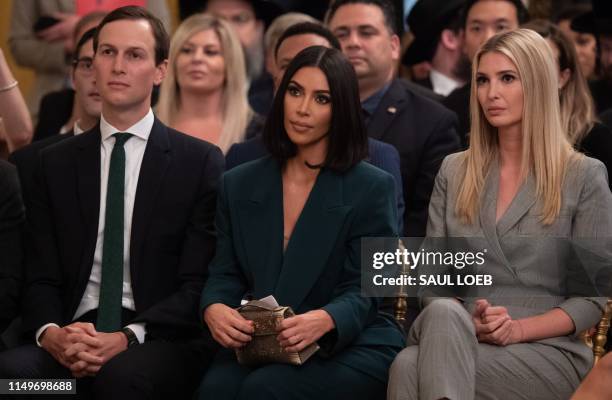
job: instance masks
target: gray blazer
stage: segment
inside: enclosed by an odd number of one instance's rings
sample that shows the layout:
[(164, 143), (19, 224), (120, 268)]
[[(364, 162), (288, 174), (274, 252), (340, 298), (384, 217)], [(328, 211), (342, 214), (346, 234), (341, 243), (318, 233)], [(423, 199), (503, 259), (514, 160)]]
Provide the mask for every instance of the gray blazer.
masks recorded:
[[(494, 286), (488, 298), (492, 304), (506, 307), (513, 318), (522, 318), (541, 314), (555, 307), (563, 309), (572, 319), (576, 328), (574, 335), (546, 339), (538, 342), (558, 348), (571, 359), (578, 373), (583, 376), (592, 366), (592, 351), (578, 339), (576, 334), (595, 325), (601, 317), (606, 298), (564, 297), (558, 295), (565, 282), (565, 255), (559, 254), (559, 240), (549, 240), (560, 238), (576, 240), (585, 239), (603, 241), (608, 240), (608, 247), (600, 246), (599, 251), (606, 251), (605, 260), (612, 260), (612, 248), (609, 241), (612, 236), (612, 194), (608, 188), (606, 168), (600, 161), (587, 157), (571, 162), (567, 170), (562, 191), (562, 203), (559, 217), (550, 225), (543, 225), (540, 221), (540, 205), (536, 198), (535, 180), (530, 176), (519, 189), (504, 215), (496, 222), (496, 203), (499, 180), (499, 165), (495, 161), (486, 178), (477, 222), (472, 225), (463, 224), (455, 215), (454, 209), (461, 181), (458, 175), (466, 152), (461, 152), (446, 157), (437, 176), (430, 203), (427, 237), (474, 237), (474, 243), (485, 244), (488, 250), (486, 263), (483, 267), (483, 272), (493, 275)], [(465, 304), (469, 311), (476, 297), (467, 297)]]

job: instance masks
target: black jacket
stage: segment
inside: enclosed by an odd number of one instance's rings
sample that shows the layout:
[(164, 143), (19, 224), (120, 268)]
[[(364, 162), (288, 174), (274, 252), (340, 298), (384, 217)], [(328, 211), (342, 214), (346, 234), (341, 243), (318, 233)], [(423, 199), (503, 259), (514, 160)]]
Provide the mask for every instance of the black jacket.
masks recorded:
[(23, 273), (22, 266), (23, 257), (22, 240), (22, 230), (25, 219), (17, 174), (14, 167), (5, 161), (0, 159), (0, 333), (4, 331), (18, 312), (19, 298)]
[[(218, 181), (224, 168), (223, 154), (215, 146), (170, 129), (156, 119), (147, 143), (141, 166), (133, 211), (130, 244), (130, 271), (136, 314), (131, 322), (146, 322), (147, 336), (169, 340), (193, 339), (201, 335), (198, 313), (199, 298), (215, 246), (214, 218)], [(100, 193), (100, 156), (101, 136), (98, 125), (91, 130), (40, 151), (40, 167), (37, 171), (28, 219), (32, 254), (27, 263), (27, 285), (24, 300), (24, 330), (31, 333), (50, 321), (62, 325), (70, 322), (81, 300), (91, 273), (98, 229)]]
[(404, 236), (424, 236), (428, 215), (428, 207), (435, 177), (445, 156), (460, 149), (459, 138), (456, 132), (457, 119), (454, 113), (434, 101), (417, 94), (411, 88), (414, 84), (409, 85), (401, 79), (394, 79), (367, 124), (367, 130), (370, 137), (393, 145), (399, 151), (405, 208), (403, 230)]

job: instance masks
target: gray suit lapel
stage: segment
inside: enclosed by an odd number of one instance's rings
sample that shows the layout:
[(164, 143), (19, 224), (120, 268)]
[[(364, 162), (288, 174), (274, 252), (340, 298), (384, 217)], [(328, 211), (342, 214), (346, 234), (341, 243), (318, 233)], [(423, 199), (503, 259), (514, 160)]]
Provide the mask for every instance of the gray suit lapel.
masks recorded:
[(484, 189), (480, 203), (480, 223), (486, 240), (501, 263), (514, 275), (516, 275), (504, 253), (499, 240), (498, 231), (498, 227), (496, 221), (496, 211), (497, 195), (499, 187), (499, 167), (497, 159), (491, 161), (491, 167), (485, 179)]
[(530, 173), (520, 188), (506, 211), (497, 224), (498, 235), (502, 237), (512, 229), (536, 202), (536, 192), (535, 181), (532, 175)]

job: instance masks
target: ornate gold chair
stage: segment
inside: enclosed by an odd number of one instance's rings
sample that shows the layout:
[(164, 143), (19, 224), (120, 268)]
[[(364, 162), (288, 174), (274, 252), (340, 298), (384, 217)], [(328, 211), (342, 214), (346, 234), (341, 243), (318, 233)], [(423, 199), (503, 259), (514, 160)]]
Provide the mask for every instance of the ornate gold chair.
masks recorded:
[(607, 336), (610, 326), (610, 322), (612, 315), (612, 299), (608, 299), (605, 310), (600, 321), (593, 330), (589, 330), (582, 333), (581, 336), (585, 343), (592, 348), (594, 355), (594, 365), (606, 354), (605, 347), (607, 340)]

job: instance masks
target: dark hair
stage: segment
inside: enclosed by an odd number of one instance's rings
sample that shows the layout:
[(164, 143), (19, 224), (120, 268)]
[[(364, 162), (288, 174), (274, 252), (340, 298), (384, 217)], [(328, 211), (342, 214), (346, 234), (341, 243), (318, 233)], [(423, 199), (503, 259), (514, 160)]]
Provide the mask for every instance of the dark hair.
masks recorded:
[[(529, 14), (527, 9), (521, 0), (504, 0), (511, 3), (515, 8), (517, 16), (518, 24), (521, 25), (525, 23), (529, 20)], [(466, 23), (469, 12), (473, 6), (477, 3), (483, 0), (467, 0), (462, 9), (461, 14), (462, 28), (465, 28)]]
[(321, 46), (312, 46), (303, 50), (290, 62), (276, 93), (271, 111), (268, 116), (263, 133), (263, 140), (267, 149), (272, 156), (284, 165), (288, 159), (296, 155), (297, 147), (289, 138), (285, 129), (284, 122), (285, 116), (284, 101), (289, 83), (297, 71), (304, 67), (318, 67), (326, 77), (330, 90), (332, 115), (328, 134), (329, 142), (327, 154), (322, 166), (337, 171), (344, 172), (367, 157), (368, 149), (367, 135), (362, 117), (357, 80), (353, 67), (340, 50)]
[(125, 6), (116, 9), (107, 14), (100, 23), (97, 28), (94, 37), (94, 52), (97, 52), (99, 35), (105, 25), (112, 22), (120, 20), (139, 20), (143, 19), (149, 22), (155, 41), (155, 64), (158, 65), (168, 58), (169, 38), (163, 24), (158, 18), (142, 7), (136, 6)]
[(373, 5), (379, 8), (383, 14), (385, 24), (391, 33), (395, 34), (399, 34), (397, 16), (393, 3), (389, 0), (334, 0), (329, 7), (326, 16), (327, 25), (331, 21), (337, 10), (342, 6), (350, 4), (360, 4)]
[(558, 27), (550, 21), (542, 19), (534, 19), (520, 27), (527, 29), (530, 29), (534, 31), (544, 38), (552, 41), (558, 49), (559, 55), (558, 63), (560, 71), (567, 69), (571, 71), (572, 75), (576, 74), (576, 70), (580, 68), (577, 61), (577, 57), (574, 46), (572, 43)]
[(319, 23), (307, 22), (302, 22), (291, 26), (284, 31), (277, 41), (274, 51), (274, 56), (276, 57), (279, 49), (283, 41), (290, 37), (307, 34), (313, 34), (326, 39), (333, 48), (340, 50), (341, 48), (340, 44), (338, 40), (329, 29)]
[(82, 47), (84, 46), (86, 42), (93, 39), (96, 31), (95, 27), (86, 31), (79, 39), (74, 50), (73, 55), (74, 61), (76, 61), (79, 57), (80, 52)]
[(100, 11), (94, 11), (83, 16), (82, 16), (74, 27), (73, 36), (74, 41), (76, 41), (80, 38), (76, 36), (85, 26), (97, 21), (100, 21), (106, 16), (107, 12), (99, 10)]
[(562, 20), (571, 20), (592, 10), (592, 6), (587, 3), (581, 3), (579, 4), (572, 4), (562, 8), (557, 12), (552, 15), (552, 20), (555, 24), (559, 24)]

